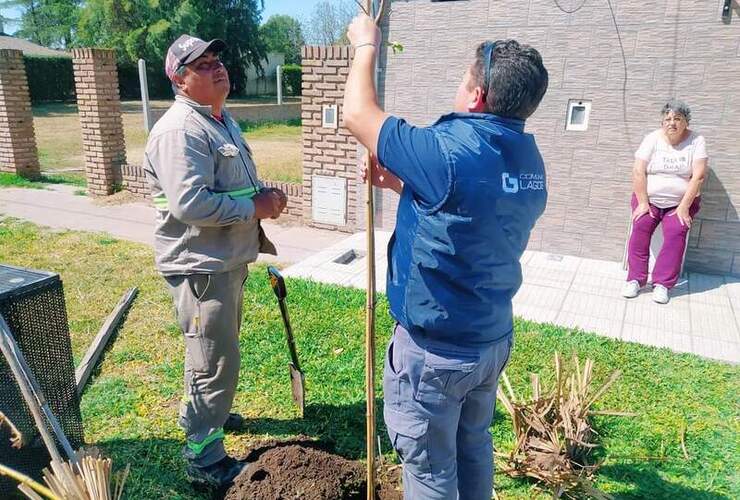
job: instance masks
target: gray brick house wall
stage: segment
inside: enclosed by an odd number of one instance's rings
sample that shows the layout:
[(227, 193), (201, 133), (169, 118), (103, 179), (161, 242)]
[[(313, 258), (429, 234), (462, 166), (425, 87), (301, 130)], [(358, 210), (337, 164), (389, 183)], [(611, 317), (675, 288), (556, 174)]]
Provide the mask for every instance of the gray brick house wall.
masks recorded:
[[(611, 0), (625, 56), (627, 80), (617, 32), (607, 0), (587, 0), (575, 14), (563, 13), (553, 0), (468, 0), (436, 2), (429, 0), (392, 0), (389, 14), (383, 26), (385, 40), (401, 42), (405, 51), (395, 55), (388, 49), (381, 54), (379, 92), (386, 110), (421, 126), (431, 123), (440, 115), (450, 111), (455, 91), (479, 41), (514, 38), (540, 50), (550, 75), (550, 85), (541, 107), (527, 123), (527, 130), (535, 134), (547, 165), (550, 196), (547, 211), (533, 232), (529, 249), (621, 261), (628, 229), (632, 157), (643, 136), (659, 126), (659, 110), (672, 95), (687, 101), (693, 112), (691, 127), (706, 137), (712, 172), (703, 188), (703, 207), (691, 232), (686, 269), (740, 275), (740, 61), (740, 7), (734, 2), (730, 22), (723, 22), (721, 15), (723, 0)], [(573, 98), (593, 101), (588, 131), (565, 131), (567, 102)], [(389, 229), (393, 225), (397, 197), (383, 193), (380, 222)], [(564, 10), (576, 9), (583, 0), (558, 0)]]

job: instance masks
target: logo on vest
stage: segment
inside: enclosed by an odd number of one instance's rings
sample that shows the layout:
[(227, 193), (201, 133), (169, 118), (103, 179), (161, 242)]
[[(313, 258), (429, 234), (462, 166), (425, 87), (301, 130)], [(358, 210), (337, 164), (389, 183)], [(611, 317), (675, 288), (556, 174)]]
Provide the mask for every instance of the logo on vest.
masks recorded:
[(508, 172), (502, 172), (502, 188), (505, 193), (514, 194), (518, 193), (519, 191), (532, 190), (544, 190), (544, 175), (531, 173), (523, 173), (519, 175), (519, 178), (512, 178)]

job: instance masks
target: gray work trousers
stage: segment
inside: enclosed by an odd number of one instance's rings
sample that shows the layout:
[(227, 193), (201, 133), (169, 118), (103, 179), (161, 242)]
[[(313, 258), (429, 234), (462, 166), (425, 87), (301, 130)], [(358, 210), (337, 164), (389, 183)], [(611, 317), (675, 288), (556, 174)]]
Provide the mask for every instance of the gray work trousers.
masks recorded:
[(416, 340), (401, 326), (397, 325), (388, 347), (384, 370), (384, 418), (390, 440), (403, 464), (403, 486), (405, 500), (491, 500), (493, 485), (493, 447), (489, 428), (493, 418), (498, 380), (508, 360), (512, 346), (511, 335), (486, 347), (470, 348), (425, 342), (421, 339)]
[(183, 455), (195, 465), (204, 467), (217, 462), (226, 456), (223, 441), (223, 426), (231, 409), (237, 386), (240, 365), (239, 334), (242, 319), (243, 289), (248, 273), (247, 265), (225, 273), (169, 276), (164, 277), (174, 301), (178, 322), (183, 334), (185, 343), (184, 396), (180, 406), (179, 424), (185, 430), (187, 442)]

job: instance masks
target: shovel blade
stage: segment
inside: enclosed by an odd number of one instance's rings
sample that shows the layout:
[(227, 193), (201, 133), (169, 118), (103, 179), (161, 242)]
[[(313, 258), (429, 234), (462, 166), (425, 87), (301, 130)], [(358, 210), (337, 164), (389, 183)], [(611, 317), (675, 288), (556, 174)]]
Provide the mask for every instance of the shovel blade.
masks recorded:
[(290, 370), (291, 385), (292, 391), (292, 396), (295, 403), (299, 408), (301, 416), (302, 418), (304, 414), (305, 404), (304, 374), (292, 363), (289, 364)]

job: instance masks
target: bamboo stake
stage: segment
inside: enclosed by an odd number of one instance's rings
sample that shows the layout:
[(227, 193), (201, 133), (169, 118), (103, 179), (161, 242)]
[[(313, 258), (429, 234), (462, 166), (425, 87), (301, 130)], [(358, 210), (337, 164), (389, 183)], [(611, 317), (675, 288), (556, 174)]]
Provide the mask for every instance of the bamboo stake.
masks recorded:
[(35, 481), (31, 478), (15, 470), (0, 464), (0, 475), (8, 476), (19, 483), (19, 488), (26, 493), (21, 486), (25, 486), (25, 488), (29, 488), (43, 495), (49, 499), (56, 500), (60, 499), (50, 490), (41, 484)]
[[(376, 298), (374, 208), (373, 175), (370, 160), (370, 152), (366, 149), (364, 159), (368, 173), (367, 177), (366, 214), (367, 252), (366, 328), (366, 422), (367, 474), (367, 500), (375, 499), (376, 470), (375, 465), (375, 438), (376, 434), (375, 421), (375, 312)], [(386, 0), (381, 0), (379, 7), (373, 19), (378, 26), (382, 18)], [(373, 10), (373, 0), (365, 0), (365, 14), (372, 15)]]

